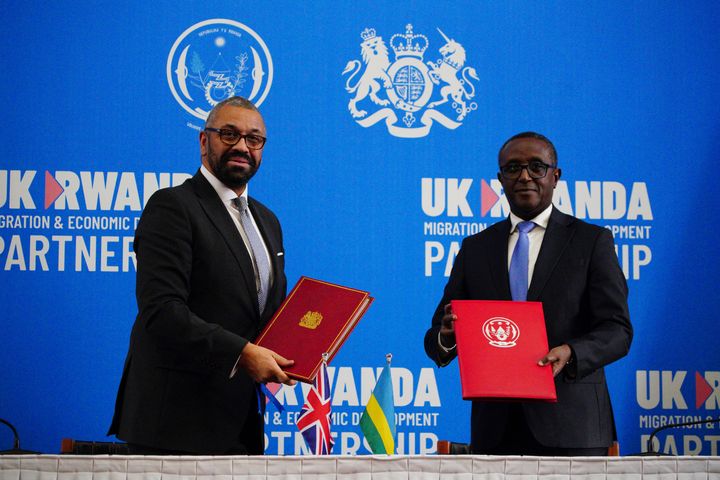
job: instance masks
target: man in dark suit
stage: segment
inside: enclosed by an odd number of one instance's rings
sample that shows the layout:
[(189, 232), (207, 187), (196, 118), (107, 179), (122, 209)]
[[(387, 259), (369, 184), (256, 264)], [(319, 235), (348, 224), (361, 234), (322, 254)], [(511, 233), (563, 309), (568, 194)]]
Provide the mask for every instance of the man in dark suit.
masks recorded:
[(263, 404), (257, 385), (268, 381), (295, 384), (282, 370), (293, 362), (252, 342), (286, 296), (282, 235), (279, 221), (269, 209), (248, 195), (247, 184), (260, 166), (266, 135), (264, 121), (252, 102), (234, 96), (215, 106), (199, 136), (202, 166), (196, 175), (180, 186), (157, 191), (148, 201), (137, 229), (134, 244), (137, 261), (136, 293), (139, 311), (130, 337), (130, 345), (118, 393), (113, 421), (108, 433), (128, 442), (132, 454), (260, 454), (264, 453)]
[(456, 355), (454, 324), (456, 318), (449, 304), (454, 299), (542, 301), (550, 351), (537, 363), (554, 371), (558, 403), (473, 401), (471, 424), (472, 452), (481, 454), (576, 455), (605, 455), (615, 436), (614, 420), (603, 367), (627, 354), (632, 338), (627, 301), (627, 285), (615, 254), (612, 234), (606, 229), (592, 225), (560, 212), (552, 206), (553, 191), (561, 175), (554, 146), (545, 136), (526, 131), (509, 139), (500, 150), (498, 175), (511, 209), (510, 217), (463, 241), (444, 292), (425, 337), (425, 352), (440, 366), (446, 366)]

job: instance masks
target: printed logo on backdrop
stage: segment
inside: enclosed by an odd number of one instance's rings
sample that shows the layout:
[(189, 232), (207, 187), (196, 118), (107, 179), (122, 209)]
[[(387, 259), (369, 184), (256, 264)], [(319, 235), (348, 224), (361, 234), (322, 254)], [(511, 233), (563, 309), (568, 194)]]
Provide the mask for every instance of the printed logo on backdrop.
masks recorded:
[(0, 271), (21, 271), (128, 272), (135, 271), (136, 266), (132, 245), (134, 232), (140, 217), (140, 212), (151, 195), (158, 189), (181, 184), (192, 175), (185, 173), (158, 172), (76, 171), (0, 170)]
[[(455, 257), (459, 251), (462, 238), (478, 233), (493, 224), (507, 217), (511, 210), (499, 179), (447, 178), (422, 178), (420, 182), (421, 196), (421, 209), (424, 216), (422, 223), (422, 235), (424, 239), (424, 275), (428, 277), (436, 275), (449, 276)], [(615, 181), (586, 181), (580, 180), (572, 182), (560, 180), (554, 192), (553, 204), (562, 212), (604, 227), (612, 232), (619, 261), (626, 278), (630, 280), (639, 280), (643, 271), (652, 261), (653, 214), (648, 186), (645, 182), (631, 182), (626, 184)]]
[(258, 106), (265, 100), (271, 87), (273, 76), (273, 65), (270, 53), (264, 41), (254, 30), (239, 22), (227, 19), (211, 19), (194, 24), (183, 32), (175, 41), (168, 55), (166, 72), (168, 84), (175, 99), (182, 108), (195, 117), (204, 121), (211, 109), (221, 101), (232, 96), (243, 96)]
[(720, 371), (654, 370), (636, 370), (636, 397), (637, 405), (641, 410), (637, 420), (641, 435), (640, 440), (639, 451), (646, 451), (653, 431), (663, 427), (669, 427), (652, 438), (652, 451), (673, 455), (718, 455), (720, 451), (720, 425), (716, 423), (708, 423), (671, 427), (682, 423), (699, 422), (720, 418)]
[[(347, 77), (345, 87), (350, 96), (348, 111), (360, 126), (367, 128), (384, 121), (391, 136), (406, 138), (419, 138), (428, 135), (432, 126), (436, 122), (448, 129), (457, 129), (470, 113), (477, 109), (477, 103), (471, 100), (476, 96), (476, 88), (472, 81), (479, 79), (474, 68), (466, 65), (466, 52), (461, 43), (449, 37), (438, 28), (440, 40), (438, 51), (441, 56), (435, 61), (424, 61), (425, 53), (431, 45), (428, 36), (413, 31), (413, 25), (407, 24), (404, 33), (393, 34), (387, 44), (374, 28), (366, 28), (360, 34), (361, 38), (360, 49), (362, 60), (355, 59), (348, 62), (342, 74)], [(390, 48), (395, 60), (391, 62)]]

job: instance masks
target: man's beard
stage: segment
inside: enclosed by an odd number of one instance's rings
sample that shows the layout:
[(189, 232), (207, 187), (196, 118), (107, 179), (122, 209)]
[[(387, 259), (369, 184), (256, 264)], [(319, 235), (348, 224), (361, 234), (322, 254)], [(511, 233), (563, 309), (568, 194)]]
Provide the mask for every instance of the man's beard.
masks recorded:
[[(219, 158), (213, 152), (208, 152), (209, 158), (209, 163), (212, 168), (214, 175), (224, 184), (230, 188), (237, 188), (244, 187), (257, 171), (258, 167), (257, 162), (250, 155), (231, 150), (226, 152)], [(248, 164), (248, 168), (244, 169), (242, 167), (230, 166), (229, 161), (234, 158), (247, 160)]]

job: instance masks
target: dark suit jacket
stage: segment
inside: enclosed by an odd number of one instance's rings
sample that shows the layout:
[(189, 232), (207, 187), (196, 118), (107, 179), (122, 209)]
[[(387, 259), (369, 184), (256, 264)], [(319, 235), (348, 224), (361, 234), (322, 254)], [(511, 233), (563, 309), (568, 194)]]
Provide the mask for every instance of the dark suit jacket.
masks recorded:
[[(262, 423), (257, 422), (256, 384), (242, 370), (231, 380), (229, 375), (243, 347), (255, 338), (287, 294), (281, 228), (275, 214), (254, 199), (249, 199), (249, 205), (270, 254), (274, 275), (264, 314), (260, 315), (251, 258), (226, 208), (208, 181), (199, 173), (178, 187), (159, 190), (148, 201), (136, 231), (134, 247), (137, 258), (137, 279), (136, 292), (139, 312), (132, 330), (129, 349), (118, 393), (114, 417), (109, 432), (128, 442), (149, 447), (205, 454), (218, 453), (244, 446), (255, 453), (262, 453)], [(240, 438), (248, 418), (258, 423), (251, 438)]]
[[(627, 354), (633, 336), (627, 304), (627, 285), (615, 254), (612, 235), (607, 229), (586, 223), (553, 208), (528, 291), (527, 301), (542, 301), (550, 349), (566, 342), (575, 353), (574, 378), (570, 378), (569, 366), (555, 378), (558, 403), (522, 403), (528, 425), (538, 442), (548, 447), (569, 448), (599, 448), (611, 445), (615, 433), (612, 410), (603, 367)], [(507, 263), (510, 220), (506, 219), (464, 240), (455, 261), (450, 277), (425, 338), (425, 348), (429, 357), (441, 366), (437, 337), (445, 305), (454, 299), (511, 300)], [(474, 401), (472, 407), (472, 442), (475, 452), (495, 447), (502, 437), (507, 419), (508, 403)]]

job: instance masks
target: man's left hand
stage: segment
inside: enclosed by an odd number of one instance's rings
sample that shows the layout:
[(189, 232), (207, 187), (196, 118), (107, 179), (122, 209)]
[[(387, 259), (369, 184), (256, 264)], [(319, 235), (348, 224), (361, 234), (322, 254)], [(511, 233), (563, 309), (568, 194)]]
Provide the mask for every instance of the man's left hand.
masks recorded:
[(538, 366), (545, 366), (551, 363), (552, 367), (553, 376), (557, 376), (570, 361), (572, 357), (572, 350), (566, 343), (550, 350), (543, 358), (538, 361)]

